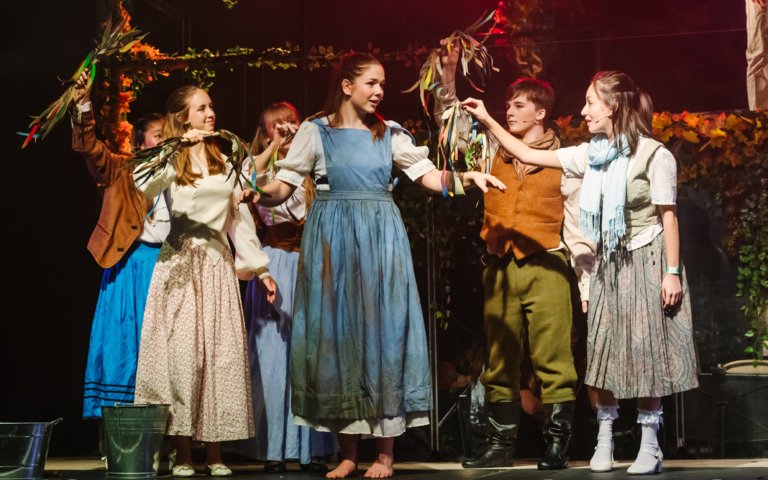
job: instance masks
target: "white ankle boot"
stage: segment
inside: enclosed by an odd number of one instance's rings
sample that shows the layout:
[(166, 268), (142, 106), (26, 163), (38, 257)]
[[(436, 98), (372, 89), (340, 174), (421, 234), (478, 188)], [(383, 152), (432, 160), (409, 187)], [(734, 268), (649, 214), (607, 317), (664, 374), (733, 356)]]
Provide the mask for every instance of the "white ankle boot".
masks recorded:
[(642, 434), (641, 443), (637, 458), (632, 465), (628, 468), (627, 473), (631, 475), (644, 475), (661, 473), (663, 456), (658, 443), (657, 434), (659, 426), (662, 422), (662, 410), (646, 410), (638, 409), (638, 417), (637, 421), (641, 426)]
[(618, 406), (603, 406), (597, 405), (597, 420), (599, 428), (597, 439), (597, 443), (594, 454), (590, 461), (590, 469), (594, 472), (610, 472), (613, 468), (613, 453), (614, 445), (612, 435), (612, 426), (613, 422), (618, 416)]

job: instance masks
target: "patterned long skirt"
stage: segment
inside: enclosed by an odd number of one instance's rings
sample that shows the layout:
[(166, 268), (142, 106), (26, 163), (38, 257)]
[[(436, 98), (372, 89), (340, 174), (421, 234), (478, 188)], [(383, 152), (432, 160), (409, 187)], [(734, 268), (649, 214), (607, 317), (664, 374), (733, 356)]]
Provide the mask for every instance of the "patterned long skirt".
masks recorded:
[(170, 404), (170, 415), (167, 431), (169, 435), (191, 436), (195, 440), (212, 442), (250, 438), (254, 433), (250, 379), (246, 336), (238, 283), (231, 252), (226, 248), (216, 262), (200, 247), (183, 237), (170, 238), (163, 244), (154, 272), (145, 311), (136, 381), (136, 403)]
[(663, 234), (659, 234), (652, 242), (636, 250), (614, 254), (606, 261), (602, 255), (598, 256), (591, 284), (588, 329), (588, 368), (585, 384), (610, 391), (618, 398), (661, 397), (698, 387), (698, 363), (692, 332), (692, 321), (689, 291), (684, 269), (681, 275), (683, 298), (678, 306), (665, 312), (662, 306), (661, 287), (666, 265)]

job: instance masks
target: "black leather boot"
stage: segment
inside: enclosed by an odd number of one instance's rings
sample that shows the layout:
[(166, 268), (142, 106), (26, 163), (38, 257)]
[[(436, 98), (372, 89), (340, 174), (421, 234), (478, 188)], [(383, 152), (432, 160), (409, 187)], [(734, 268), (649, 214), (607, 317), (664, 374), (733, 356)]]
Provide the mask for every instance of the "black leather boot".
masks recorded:
[(496, 402), (488, 404), (488, 435), (485, 445), (477, 457), (462, 462), (463, 468), (488, 468), (513, 466), (515, 455), (515, 443), (520, 421), (520, 399), (507, 402)]
[(546, 450), (538, 465), (538, 470), (560, 470), (566, 468), (569, 460), (567, 454), (571, 436), (572, 421), (575, 402), (570, 400), (569, 402), (552, 404), (545, 404), (546, 419), (544, 429), (544, 437), (547, 444)]

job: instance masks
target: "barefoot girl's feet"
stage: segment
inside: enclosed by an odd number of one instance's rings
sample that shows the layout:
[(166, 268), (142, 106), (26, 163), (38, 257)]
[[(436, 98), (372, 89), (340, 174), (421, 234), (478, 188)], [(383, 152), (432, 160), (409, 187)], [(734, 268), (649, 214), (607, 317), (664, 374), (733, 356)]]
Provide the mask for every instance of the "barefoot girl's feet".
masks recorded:
[(378, 459), (369, 467), (364, 476), (364, 478), (371, 478), (375, 479), (386, 478), (390, 478), (394, 476), (393, 462), (391, 458), (384, 458), (380, 455)]
[(356, 463), (350, 460), (345, 460), (341, 461), (337, 467), (326, 474), (326, 478), (331, 479), (341, 479), (346, 478), (352, 475), (357, 469)]

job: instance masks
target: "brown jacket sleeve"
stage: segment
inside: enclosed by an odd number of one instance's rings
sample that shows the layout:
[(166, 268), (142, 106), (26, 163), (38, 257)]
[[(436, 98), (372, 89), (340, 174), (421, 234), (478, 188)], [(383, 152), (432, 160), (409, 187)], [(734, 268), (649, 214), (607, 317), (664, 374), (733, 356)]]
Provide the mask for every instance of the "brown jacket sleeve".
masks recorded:
[(93, 111), (81, 113), (80, 122), (73, 118), (72, 126), (72, 146), (73, 150), (83, 156), (90, 174), (100, 188), (108, 187), (116, 180), (131, 156), (111, 152), (104, 143), (95, 136), (95, 123)]

